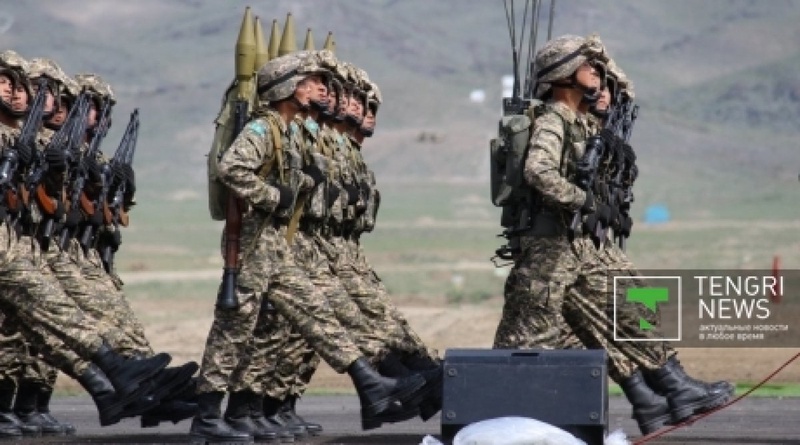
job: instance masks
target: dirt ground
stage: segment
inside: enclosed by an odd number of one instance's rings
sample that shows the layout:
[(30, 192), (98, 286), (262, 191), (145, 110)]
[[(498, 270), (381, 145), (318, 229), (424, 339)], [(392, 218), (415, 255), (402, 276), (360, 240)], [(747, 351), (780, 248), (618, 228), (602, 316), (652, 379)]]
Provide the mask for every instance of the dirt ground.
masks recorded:
[[(406, 299), (399, 301), (398, 305), (425, 342), (436, 349), (443, 355), (447, 348), (490, 348), (500, 315), (502, 300), (489, 301), (478, 305), (447, 305), (442, 302), (431, 305), (429, 301)], [(197, 303), (184, 300), (133, 300), (131, 304), (144, 321), (147, 333), (155, 349), (173, 354), (175, 364), (188, 360), (200, 361), (207, 333), (212, 320), (212, 304), (201, 308)], [(725, 379), (737, 382), (758, 382), (776, 369), (798, 352), (793, 349), (708, 349), (684, 349), (679, 351), (680, 360), (692, 375), (705, 380)], [(311, 390), (325, 393), (329, 392), (350, 391), (352, 387), (347, 376), (338, 375), (323, 363), (312, 382)], [(772, 379), (776, 383), (800, 383), (800, 362), (795, 362)], [(77, 385), (66, 378), (59, 378), (59, 388), (66, 390), (77, 390)], [(149, 314), (177, 314), (173, 317), (154, 317)]]

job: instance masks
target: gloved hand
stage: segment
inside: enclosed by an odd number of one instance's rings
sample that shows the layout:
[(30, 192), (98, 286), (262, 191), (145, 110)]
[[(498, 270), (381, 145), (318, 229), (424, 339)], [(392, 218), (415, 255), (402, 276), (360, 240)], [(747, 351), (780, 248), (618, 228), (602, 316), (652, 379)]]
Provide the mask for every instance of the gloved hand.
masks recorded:
[(620, 218), (620, 225), (619, 234), (625, 237), (629, 236), (632, 230), (633, 222), (632, 218), (628, 215), (622, 214)]
[(127, 164), (112, 164), (112, 170), (117, 186), (124, 184), (126, 189), (126, 194), (132, 194), (136, 191), (135, 182), (135, 175), (131, 166)]
[(345, 183), (344, 188), (348, 195), (348, 200), (347, 205), (354, 205), (358, 202), (359, 196), (359, 188), (354, 184), (349, 184)]
[(52, 146), (48, 146), (45, 150), (44, 155), (48, 166), (48, 170), (54, 172), (58, 173), (66, 171), (66, 157), (63, 150)]
[(340, 195), (341, 192), (339, 187), (335, 185), (331, 184), (328, 188), (327, 193), (327, 201), (329, 205), (331, 205), (337, 200)]
[(98, 159), (87, 157), (84, 161), (84, 165), (88, 174), (90, 181), (96, 183), (100, 183), (102, 180), (103, 166)]
[(25, 144), (17, 144), (16, 149), (18, 156), (19, 161), (22, 167), (29, 166), (33, 160), (33, 155), (35, 148)]
[(309, 164), (304, 166), (302, 170), (305, 174), (312, 178), (314, 182), (314, 186), (318, 185), (325, 180), (325, 175), (316, 164)]
[(293, 190), (289, 187), (285, 185), (281, 184), (273, 184), (280, 192), (280, 196), (278, 204), (276, 210), (286, 209), (292, 205), (295, 199), (295, 194)]
[(596, 213), (598, 221), (602, 223), (606, 227), (608, 227), (611, 215), (611, 208), (607, 205), (603, 203), (597, 203), (596, 206)]
[(594, 198), (593, 194), (591, 190), (586, 190), (586, 197), (580, 209), (583, 214), (586, 214), (595, 212), (595, 207)]
[(593, 233), (598, 222), (597, 215), (593, 213), (585, 217), (583, 223), (583, 234), (589, 233)]

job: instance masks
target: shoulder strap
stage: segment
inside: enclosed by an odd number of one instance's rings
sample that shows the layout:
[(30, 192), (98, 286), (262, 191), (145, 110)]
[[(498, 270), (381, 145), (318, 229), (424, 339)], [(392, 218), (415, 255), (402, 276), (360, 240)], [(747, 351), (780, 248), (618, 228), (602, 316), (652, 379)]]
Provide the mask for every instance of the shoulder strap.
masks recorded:
[(271, 158), (269, 162), (265, 163), (259, 170), (258, 175), (263, 179), (265, 179), (274, 166), (275, 162), (277, 162), (278, 168), (278, 172), (281, 183), (284, 183), (283, 172), (283, 142), (279, 124), (275, 121), (275, 117), (271, 115), (268, 115), (264, 117), (268, 124), (272, 138), (274, 152), (275, 156)]

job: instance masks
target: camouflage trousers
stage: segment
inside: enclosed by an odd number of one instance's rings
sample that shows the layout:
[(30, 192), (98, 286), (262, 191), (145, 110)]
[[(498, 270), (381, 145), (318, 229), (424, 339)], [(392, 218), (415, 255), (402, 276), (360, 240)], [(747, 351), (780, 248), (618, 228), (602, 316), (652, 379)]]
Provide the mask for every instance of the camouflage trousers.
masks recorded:
[(339, 322), (332, 307), (322, 293), (313, 286), (308, 277), (296, 263), (293, 254), (286, 241), (286, 226), (277, 226), (252, 214), (243, 223), (241, 237), (242, 252), (236, 294), (240, 305), (234, 310), (216, 309), (214, 319), (206, 343), (198, 385), (198, 392), (225, 391), (232, 388), (232, 376), (236, 368), (249, 369), (253, 357), (247, 354), (252, 350), (251, 342), (260, 320), (265, 318), (262, 313), (274, 308), (275, 312), (287, 320), (309, 345), (336, 371), (342, 373), (356, 360), (363, 355), (354, 340)]
[(427, 348), (424, 343), (392, 301), (388, 291), (367, 260), (363, 250), (357, 238), (331, 237), (330, 244), (335, 247), (333, 251), (339, 253), (330, 260), (335, 273), (352, 299), (357, 305), (365, 316), (371, 320), (384, 335), (391, 349), (399, 353), (412, 355), (419, 354), (433, 358), (438, 359), (437, 351)]
[[(621, 269), (625, 264), (618, 264), (614, 258), (597, 249), (589, 238), (580, 238), (570, 242), (563, 236), (523, 240), (523, 250), (507, 278), (504, 292), (505, 300), (502, 317), (496, 332), (494, 348), (527, 348), (561, 349), (575, 346), (574, 336), (587, 348), (606, 350), (609, 358), (609, 376), (618, 382), (628, 377), (639, 368), (654, 369), (661, 367), (667, 360), (667, 346), (660, 342), (619, 342), (614, 340), (612, 290), (609, 285), (609, 271), (637, 274), (635, 268)], [(617, 329), (621, 337), (640, 337), (638, 308), (626, 307), (617, 311)], [(650, 331), (651, 338), (658, 338), (658, 332)], [(623, 280), (631, 285), (637, 285), (636, 280)]]
[[(241, 370), (233, 381), (242, 382), (242, 389), (249, 387), (252, 391), (264, 393), (274, 398), (281, 399), (288, 395), (299, 396), (304, 392), (319, 363), (319, 359), (311, 346), (307, 344), (298, 330), (292, 327), (288, 320), (273, 311), (267, 310), (268, 321), (257, 325), (258, 335), (254, 335), (251, 344), (253, 349), (249, 356), (253, 357), (250, 370)], [(325, 240), (313, 230), (296, 232), (291, 247), (296, 264), (305, 272), (311, 283), (324, 297), (332, 308), (337, 319), (355, 341), (362, 354), (375, 363), (387, 353), (386, 340), (376, 328), (360, 311), (333, 274), (326, 255), (321, 250), (321, 243)]]
[(64, 293), (58, 281), (49, 269), (37, 243), (29, 237), (18, 238), (5, 223), (0, 228), (0, 310), (5, 316), (4, 324), (10, 323), (13, 330), (18, 330), (29, 345), (35, 347), (47, 363), (73, 376), (81, 374), (90, 363), (81, 357), (89, 357), (101, 347), (102, 341), (94, 325), (94, 321), (79, 309), (71, 298)]
[(104, 332), (103, 337), (112, 348), (124, 356), (131, 356), (135, 355), (147, 357), (153, 356), (153, 352), (145, 336), (143, 327), (135, 315), (123, 293), (114, 280), (103, 268), (99, 255), (93, 248), (85, 255), (78, 240), (72, 239), (66, 251), (61, 252), (53, 248), (47, 255), (48, 264), (69, 297), (73, 299), (81, 310), (96, 320), (98, 327)]
[(22, 381), (31, 382), (50, 387), (54, 385), (58, 375), (56, 369), (44, 362), (39, 356), (38, 348), (34, 347), (19, 330), (13, 327), (13, 323), (9, 321), (8, 330), (4, 329), (0, 334), (0, 380), (8, 380), (18, 383)]

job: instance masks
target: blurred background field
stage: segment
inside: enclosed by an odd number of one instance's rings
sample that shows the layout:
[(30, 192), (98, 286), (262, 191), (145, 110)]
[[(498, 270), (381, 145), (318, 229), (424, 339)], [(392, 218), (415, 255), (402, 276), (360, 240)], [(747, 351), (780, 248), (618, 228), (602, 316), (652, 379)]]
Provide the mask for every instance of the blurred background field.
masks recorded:
[[(95, 72), (106, 78), (118, 94), (113, 127), (102, 150), (113, 153), (132, 108), (140, 108), (142, 126), (135, 162), (139, 200), (117, 261), (131, 301), (146, 324), (154, 343), (184, 358), (199, 358), (211, 317), (221, 265), (219, 250), (220, 222), (211, 221), (206, 210), (206, 157), (221, 96), (233, 74), (233, 47), (244, 7), (250, 4), (266, 25), (292, 11), (300, 45), (307, 26), (313, 28), (319, 48), (329, 29), (336, 35), (337, 55), (366, 69), (385, 95), (376, 135), (364, 145), (364, 156), (375, 171), (383, 197), (377, 230), (363, 238), (371, 263), (425, 339), (438, 346), (490, 346), (502, 304), (502, 289), (507, 268), (495, 268), (489, 260), (500, 243), (499, 210), (489, 202), (488, 141), (494, 135), (500, 112), (501, 77), (511, 72), (510, 50), (502, 2), (479, 0), (380, 0), (340, 1), (282, 0), (265, 3), (196, 1), (44, 0), (0, 3), (0, 43), (28, 57), (53, 57), (68, 73)], [(798, 176), (800, 168), (800, 47), (800, 2), (731, 0), (625, 0), (611, 3), (559, 0), (553, 35), (599, 33), (614, 57), (635, 83), (640, 112), (631, 142), (638, 155), (640, 174), (635, 187), (634, 232), (628, 251), (638, 268), (769, 268), (777, 255), (786, 269), (800, 269), (800, 206)], [(790, 351), (686, 351), (681, 356), (704, 375), (753, 381)], [(646, 225), (645, 210), (654, 204), (669, 209), (669, 222)], [(777, 379), (798, 382), (797, 366)], [(468, 99), (475, 89), (485, 92), (484, 103)], [(322, 388), (329, 382), (324, 373), (317, 379)]]

